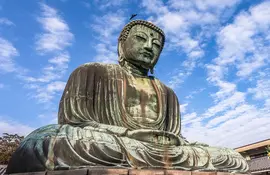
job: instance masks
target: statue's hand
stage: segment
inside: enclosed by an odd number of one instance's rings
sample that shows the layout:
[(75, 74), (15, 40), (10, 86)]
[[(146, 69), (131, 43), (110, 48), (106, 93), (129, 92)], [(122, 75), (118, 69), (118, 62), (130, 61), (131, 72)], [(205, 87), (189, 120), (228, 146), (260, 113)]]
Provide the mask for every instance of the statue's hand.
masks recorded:
[(160, 144), (167, 145), (181, 145), (182, 143), (181, 138), (174, 134), (174, 133), (163, 131), (157, 130), (139, 129), (140, 130), (127, 131), (127, 135), (126, 136), (130, 138), (145, 142)]
[(104, 124), (98, 123), (94, 121), (88, 121), (90, 122), (85, 122), (80, 126), (86, 129), (87, 128), (91, 128), (91, 130), (95, 130), (94, 131), (106, 133), (118, 136), (126, 136), (127, 131), (128, 129), (123, 127), (111, 125)]
[(207, 144), (202, 143), (198, 142), (192, 142), (190, 143), (189, 144), (189, 145), (200, 146), (209, 147), (209, 145)]

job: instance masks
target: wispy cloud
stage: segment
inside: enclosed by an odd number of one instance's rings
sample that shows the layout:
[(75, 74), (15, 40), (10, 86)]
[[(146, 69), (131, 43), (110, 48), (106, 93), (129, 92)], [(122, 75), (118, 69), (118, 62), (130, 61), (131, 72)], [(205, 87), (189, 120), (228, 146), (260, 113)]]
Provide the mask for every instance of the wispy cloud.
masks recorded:
[(37, 36), (36, 47), (37, 51), (41, 52), (42, 53), (60, 51), (64, 50), (66, 47), (71, 45), (72, 43), (73, 38), (74, 38), (72, 33), (70, 31), (68, 26), (64, 20), (59, 15), (56, 9), (52, 8), (45, 4), (41, 4), (41, 14), (42, 15), (37, 18), (38, 22), (42, 25), (43, 29), (45, 32)]
[(39, 75), (31, 76), (33, 75), (25, 75), (20, 77), (25, 83), (25, 87), (31, 90), (30, 96), (36, 99), (40, 103), (44, 103), (50, 106), (50, 105), (55, 97), (58, 97), (63, 90), (65, 86), (65, 82), (61, 80), (65, 74), (68, 68), (68, 64), (70, 60), (69, 54), (66, 50), (67, 47), (71, 45), (74, 39), (73, 34), (69, 31), (69, 27), (67, 23), (58, 14), (57, 10), (45, 4), (40, 4), (41, 8), (41, 15), (37, 18), (45, 32), (38, 35), (38, 39), (36, 43), (37, 48), (36, 49), (38, 53), (46, 54), (47, 52), (53, 53), (54, 56), (48, 60), (48, 62), (42, 69)]
[(105, 10), (108, 8), (116, 7), (121, 5), (126, 1), (122, 0), (94, 0), (94, 3), (100, 8), (98, 9)]
[(188, 140), (205, 142), (212, 145), (219, 146), (224, 146), (233, 148), (265, 139), (269, 138), (269, 134), (268, 132), (270, 125), (269, 117), (270, 117), (269, 113), (265, 113), (264, 111), (257, 109), (251, 106), (247, 108), (246, 106), (247, 111), (243, 112), (240, 111), (233, 114), (229, 118), (222, 121), (216, 121), (222, 123), (214, 127), (214, 123), (210, 123), (209, 126), (204, 124), (203, 122), (198, 121), (198, 118), (193, 119), (193, 120), (189, 127), (185, 126), (183, 130), (183, 135), (188, 138)]
[(31, 97), (35, 98), (40, 103), (49, 103), (57, 96), (61, 95), (61, 94), (63, 91), (66, 84), (66, 82), (60, 81), (53, 81), (46, 84), (40, 84), (34, 83), (26, 85), (25, 86), (26, 88), (35, 90), (34, 93), (30, 93)]
[(200, 93), (205, 90), (205, 88), (201, 88), (197, 90), (195, 90), (190, 92), (189, 95), (188, 95), (184, 98), (189, 100), (192, 99), (193, 99), (195, 95)]
[(153, 21), (159, 25), (164, 29), (167, 36), (167, 43), (170, 49), (176, 50), (186, 54), (186, 58), (182, 63), (182, 60), (179, 60), (179, 68), (175, 70), (171, 78), (168, 83), (171, 88), (176, 88), (182, 83), (183, 83), (186, 77), (190, 76), (205, 53), (204, 48), (207, 39), (214, 36), (215, 32), (220, 26), (221, 21), (221, 17), (224, 12), (230, 8), (234, 7), (239, 1), (237, 0), (231, 0), (219, 2), (217, 3), (211, 0), (204, 1), (198, 0), (200, 1), (195, 0), (191, 1), (183, 0), (180, 1), (176, 0), (170, 0), (166, 3), (160, 0), (144, 0), (141, 5), (147, 10), (146, 13), (153, 15), (148, 19)]
[(27, 135), (35, 129), (36, 128), (33, 128), (29, 126), (13, 121), (5, 120), (1, 119), (0, 124), (0, 135), (4, 134), (2, 133), (17, 134), (22, 136), (26, 136)]
[(0, 18), (0, 25), (14, 26), (16, 25), (13, 23), (13, 22), (6, 18)]
[(266, 65), (269, 59), (269, 39), (266, 38), (269, 34), (270, 19), (270, 13), (268, 9), (270, 2), (268, 1), (263, 3), (252, 8), (248, 12), (243, 12), (235, 18), (234, 23), (228, 25), (221, 30), (218, 35), (218, 43), (220, 46), (220, 52), (219, 57), (215, 59), (215, 63), (220, 66), (225, 66), (233, 64), (236, 64), (237, 72), (237, 76), (245, 78), (250, 75), (255, 71), (260, 68)]
[(181, 124), (184, 125), (185, 125), (198, 122), (200, 119), (198, 117), (196, 112), (191, 112), (193, 113), (189, 113), (182, 115), (182, 119)]
[(48, 60), (48, 64), (44, 67), (43, 68), (41, 72), (41, 75), (37, 77), (29, 76), (25, 76), (21, 78), (29, 83), (36, 83), (34, 82), (41, 83), (46, 83), (62, 78), (64, 74), (65, 74), (68, 67), (68, 64), (70, 60), (70, 57), (68, 53), (66, 52), (58, 54), (56, 56)]
[[(214, 104), (207, 109), (202, 115), (198, 115), (195, 122), (189, 125), (184, 129), (185, 135), (193, 140), (204, 140), (211, 144), (231, 147), (235, 147), (265, 139), (270, 137), (268, 130), (270, 126), (269, 113), (269, 94), (268, 89), (270, 88), (267, 76), (270, 72), (267, 68), (269, 65), (269, 43), (266, 36), (268, 36), (270, 27), (269, 12), (267, 9), (270, 8), (270, 2), (267, 1), (252, 7), (247, 11), (242, 12), (234, 19), (233, 23), (222, 28), (217, 34), (217, 40), (219, 48), (218, 57), (213, 60), (211, 64), (207, 65), (208, 75), (207, 80), (219, 89), (215, 93), (211, 94), (214, 100)], [(249, 82), (255, 80), (248, 78), (252, 75), (257, 78), (255, 86), (243, 91), (238, 90), (238, 82), (247, 79)], [(264, 103), (263, 106), (253, 104), (247, 98), (249, 94), (252, 94), (254, 99)], [(199, 129), (204, 132), (198, 133)], [(227, 76), (230, 72), (230, 78)], [(234, 69), (237, 71), (232, 71)]]
[(270, 111), (270, 69), (268, 68), (269, 69), (265, 69), (263, 73), (260, 74), (259, 78), (256, 82), (256, 86), (251, 88), (248, 88), (248, 92), (252, 94), (254, 99), (257, 101), (264, 101), (264, 105), (266, 110), (267, 108), (269, 113)]
[(99, 43), (94, 46), (95, 47), (97, 54), (94, 59), (94, 61), (108, 63), (114, 63), (116, 62), (118, 58), (117, 51), (117, 42), (118, 36), (121, 30), (124, 26), (125, 19), (124, 14), (122, 11), (118, 11), (117, 13), (113, 13), (109, 12), (105, 15), (101, 17), (95, 17), (94, 23), (90, 26), (96, 33), (97, 34), (96, 38), (98, 42)]
[(88, 9), (90, 9), (91, 5), (89, 2), (83, 1), (82, 0), (81, 4)]
[(17, 50), (13, 45), (13, 44), (9, 42), (10, 41), (4, 39), (0, 37), (0, 72), (4, 73), (13, 72), (17, 69), (16, 68), (13, 58), (14, 57), (19, 55), (19, 54)]
[(180, 110), (181, 114), (187, 113), (186, 112), (188, 104), (189, 103), (184, 103), (186, 104), (181, 104), (180, 106)]

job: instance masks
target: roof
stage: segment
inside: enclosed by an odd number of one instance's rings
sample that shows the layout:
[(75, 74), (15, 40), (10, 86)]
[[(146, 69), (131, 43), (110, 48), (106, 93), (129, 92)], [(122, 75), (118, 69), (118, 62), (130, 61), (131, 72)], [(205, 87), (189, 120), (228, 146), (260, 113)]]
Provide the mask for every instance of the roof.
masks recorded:
[(247, 161), (249, 165), (250, 171), (250, 172), (254, 173), (257, 172), (261, 172), (265, 170), (266, 170), (270, 171), (270, 159), (266, 156), (263, 157), (252, 159), (248, 161)]
[(3, 175), (5, 173), (7, 165), (0, 165), (0, 175)]
[(238, 152), (242, 152), (253, 149), (265, 146), (270, 145), (270, 139), (266, 139), (268, 140), (264, 140), (250, 144), (236, 148), (234, 149)]

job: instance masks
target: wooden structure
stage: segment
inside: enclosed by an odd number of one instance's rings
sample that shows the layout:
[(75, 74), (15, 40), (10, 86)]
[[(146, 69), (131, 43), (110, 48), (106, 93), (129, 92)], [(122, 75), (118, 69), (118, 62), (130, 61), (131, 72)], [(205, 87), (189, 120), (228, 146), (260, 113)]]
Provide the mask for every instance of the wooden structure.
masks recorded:
[(270, 174), (270, 160), (267, 155), (266, 147), (269, 145), (270, 145), (270, 139), (266, 139), (268, 140), (262, 140), (262, 141), (250, 144), (236, 148), (234, 149), (238, 152), (244, 157), (245, 157), (249, 165), (251, 175), (252, 174), (262, 175), (266, 175)]

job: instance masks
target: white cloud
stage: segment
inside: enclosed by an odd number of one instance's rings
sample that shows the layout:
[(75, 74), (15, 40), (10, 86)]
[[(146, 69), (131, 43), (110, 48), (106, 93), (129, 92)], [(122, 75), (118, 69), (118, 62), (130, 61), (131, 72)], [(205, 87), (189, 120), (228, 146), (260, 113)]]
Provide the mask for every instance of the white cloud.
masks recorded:
[(245, 93), (239, 92), (234, 92), (233, 94), (225, 99), (218, 101), (218, 103), (211, 107), (207, 109), (207, 112), (202, 115), (207, 118), (209, 117), (213, 117), (217, 114), (228, 110), (233, 109), (237, 106), (243, 103), (244, 103), (245, 99)]
[(14, 26), (16, 25), (13, 23), (13, 22), (6, 18), (0, 18), (0, 25)]
[(68, 67), (69, 57), (70, 56), (66, 53), (62, 53), (62, 54), (56, 56), (51, 59), (48, 60), (49, 64), (43, 68), (42, 73), (39, 77), (25, 76), (20, 78), (27, 82), (25, 86), (26, 88), (34, 90), (30, 95), (36, 99), (37, 99), (39, 103), (49, 103), (58, 95), (62, 92), (65, 86), (65, 82), (59, 81), (65, 74)]
[(81, 4), (88, 9), (92, 8), (91, 7), (91, 4), (87, 2), (82, 1)]
[(0, 123), (0, 135), (4, 134), (2, 133), (17, 134), (21, 136), (25, 136), (27, 135), (35, 129), (36, 128), (33, 128), (29, 126), (13, 121), (11, 121), (1, 120)]
[(258, 79), (257, 84), (255, 88), (251, 88), (250, 87), (249, 92), (254, 93), (254, 98), (259, 99), (265, 99), (270, 98), (270, 80), (268, 79), (262, 79), (264, 80), (259, 80)]
[(36, 47), (37, 51), (38, 51), (42, 53), (46, 52), (61, 51), (65, 49), (66, 47), (72, 45), (73, 35), (69, 30), (69, 28), (65, 21), (58, 15), (56, 9), (54, 9), (45, 4), (41, 4), (42, 14), (38, 19), (38, 20), (42, 26), (45, 32), (37, 36)]
[(228, 8), (233, 6), (239, 2), (241, 1), (239, 0), (223, 0), (219, 1), (211, 0), (194, 0), (194, 4), (195, 3), (197, 8), (201, 10), (207, 10), (215, 8), (213, 9), (219, 9), (219, 10), (221, 9)]
[(168, 83), (171, 88), (177, 88), (187, 77), (191, 75), (193, 71), (197, 66), (199, 62), (201, 62), (200, 58), (204, 56), (205, 52), (204, 50), (205, 40), (215, 35), (216, 30), (220, 27), (220, 21), (223, 14), (226, 10), (235, 6), (240, 0), (228, 0), (220, 1), (216, 2), (211, 0), (204, 1), (200, 0), (199, 1), (195, 0), (190, 1), (188, 0), (170, 0), (166, 3), (160, 0), (151, 1), (149, 0), (142, 1), (142, 6), (146, 9), (146, 13), (152, 15), (149, 19), (164, 29), (165, 33), (167, 37), (167, 43), (170, 49), (173, 49), (179, 52), (184, 52), (187, 57), (184, 61), (182, 56), (181, 59), (183, 62), (175, 71)]
[(217, 116), (208, 122), (206, 127), (211, 127), (216, 126), (221, 123), (237, 117), (245, 113), (250, 113), (255, 110), (257, 109), (253, 106), (252, 106), (245, 104), (241, 104), (237, 106), (237, 107), (230, 110), (226, 110), (225, 114), (221, 116)]
[[(270, 123), (269, 97), (270, 82), (268, 81), (269, 69), (265, 68), (269, 66), (269, 43), (267, 39), (270, 27), (270, 21), (268, 17), (270, 5), (269, 1), (251, 7), (247, 12), (242, 12), (235, 17), (234, 21), (221, 29), (217, 34), (217, 41), (219, 48), (218, 53), (218, 57), (213, 60), (212, 63), (207, 65), (208, 76), (207, 80), (219, 89), (216, 92), (211, 94), (215, 103), (205, 111), (198, 120), (192, 119), (196, 122), (184, 126), (184, 133), (188, 139), (206, 142), (211, 145), (232, 147), (236, 147), (265, 139), (270, 137), (269, 131)], [(239, 82), (248, 78), (251, 81), (256, 80), (256, 86), (249, 88), (247, 92), (238, 90)], [(250, 93), (254, 99), (260, 102), (264, 102), (263, 106), (253, 104), (246, 98)], [(252, 74), (254, 78), (249, 78)]]
[(194, 112), (192, 113), (184, 114), (182, 117), (182, 119), (181, 124), (184, 125), (190, 124), (193, 123), (193, 124), (201, 120), (200, 119), (197, 115), (198, 114)]
[(40, 103), (46, 104), (46, 108), (51, 108), (52, 101), (61, 94), (65, 86), (65, 82), (61, 80), (65, 74), (68, 68), (68, 64), (70, 60), (69, 53), (65, 49), (72, 44), (73, 38), (73, 34), (69, 31), (69, 27), (67, 23), (59, 16), (57, 10), (45, 4), (41, 4), (42, 14), (38, 19), (38, 20), (45, 31), (45, 33), (41, 34), (37, 42), (37, 51), (42, 53), (53, 52), (53, 57), (49, 59), (47, 64), (42, 68), (41, 72), (36, 74), (35, 76), (29, 75), (23, 75), (19, 77), (25, 82), (25, 88), (32, 90), (30, 93), (30, 97), (35, 98)]
[(222, 9), (231, 7), (235, 5), (241, 1), (239, 0), (222, 0), (218, 1), (212, 0), (170, 0), (169, 2), (171, 7), (177, 9), (182, 8), (186, 9), (190, 9), (191, 7), (195, 7), (200, 10), (203, 11), (214, 10), (219, 9), (217, 10), (222, 10)]
[(104, 10), (106, 10), (108, 8), (115, 7), (119, 6), (123, 4), (123, 2), (126, 2), (123, 0), (94, 0), (94, 2), (98, 5), (99, 9)]
[(268, 1), (251, 8), (248, 12), (243, 12), (237, 16), (232, 24), (228, 25), (221, 30), (218, 35), (218, 43), (220, 46), (220, 52), (219, 56), (215, 60), (216, 64), (223, 66), (234, 64), (236, 63), (237, 75), (244, 78), (249, 76), (255, 71), (267, 64), (269, 56), (269, 50), (270, 46), (268, 40), (264, 38), (269, 34), (270, 20), (270, 13), (268, 9), (270, 6), (270, 2)]
[(47, 85), (47, 91), (53, 93), (59, 91), (63, 91), (65, 87), (66, 83), (65, 82), (57, 81), (55, 82), (53, 82)]
[(94, 46), (96, 50), (97, 54), (94, 59), (94, 61), (108, 63), (116, 63), (117, 59), (118, 59), (117, 50), (117, 39), (119, 34), (124, 25), (125, 20), (124, 13), (120, 11), (117, 13), (109, 13), (101, 17), (96, 17), (94, 23), (90, 26), (95, 32), (97, 34), (96, 37), (99, 43)]
[(255, 100), (259, 100), (264, 101), (265, 108), (269, 110), (270, 112), (270, 78), (269, 80), (270, 74), (269, 70), (268, 68), (268, 72), (267, 71), (265, 72), (269, 74), (267, 75), (269, 76), (263, 77), (263, 76), (256, 82), (256, 86), (252, 88), (249, 88), (248, 91), (249, 93), (253, 94), (253, 97)]
[(48, 60), (49, 64), (48, 64), (44, 67), (43, 68), (40, 76), (36, 77), (30, 76), (22, 76), (22, 79), (27, 82), (30, 83), (38, 82), (45, 83), (56, 80), (62, 78), (64, 74), (65, 74), (68, 67), (68, 64), (70, 60), (70, 57), (68, 53), (66, 52), (58, 54), (56, 56)]
[(207, 128), (203, 123), (199, 122), (194, 122), (188, 127), (184, 127), (183, 131), (183, 135), (186, 136), (188, 140), (194, 141), (205, 142), (213, 146), (223, 146), (233, 148), (248, 144), (265, 139), (269, 138), (270, 136), (268, 131), (270, 126), (269, 113), (265, 115), (263, 111), (252, 110), (252, 106), (248, 111), (242, 112), (237, 113), (237, 112), (234, 113), (235, 117), (224, 121), (216, 127)]
[(145, 11), (149, 13), (162, 14), (167, 13), (169, 12), (168, 7), (166, 7), (163, 2), (164, 1), (156, 0), (143, 0), (141, 3), (142, 7), (146, 8), (147, 11)]
[(62, 93), (65, 87), (66, 83), (67, 82), (57, 81), (52, 81), (52, 82), (45, 84), (31, 84), (24, 86), (29, 89), (33, 89), (34, 91), (34, 92), (30, 94), (32, 98), (36, 98), (39, 103), (45, 103), (50, 104), (51, 102), (54, 98)]
[(190, 99), (194, 98), (195, 95), (199, 93), (200, 93), (206, 89), (204, 88), (200, 88), (200, 89), (189, 92), (189, 95), (186, 96), (185, 99)]
[(4, 84), (0, 83), (0, 89), (4, 88), (6, 86)]
[(0, 72), (5, 73), (10, 72), (14, 72), (16, 69), (15, 63), (14, 62), (13, 57), (18, 56), (19, 54), (16, 48), (8, 41), (0, 37)]
[(50, 112), (46, 113), (46, 112), (38, 115), (39, 120), (41, 123), (41, 125), (55, 124), (59, 122), (57, 122), (58, 118), (58, 112)]
[(162, 24), (163, 27), (164, 25), (164, 30), (169, 31), (167, 32), (175, 33), (177, 32), (186, 25), (185, 22), (185, 20), (180, 14), (171, 12), (168, 12), (166, 13), (159, 18), (158, 17), (157, 22)]
[(180, 106), (180, 110), (181, 114), (187, 113), (186, 112), (188, 104), (189, 103), (184, 103), (186, 104), (181, 104)]
[(116, 51), (117, 49), (116, 45), (112, 46), (110, 46), (106, 44), (100, 43), (101, 44), (97, 44), (95, 47), (97, 54), (95, 57), (95, 61), (97, 62), (110, 63), (116, 63), (118, 58), (118, 55)]
[(233, 94), (236, 90), (236, 84), (230, 83), (231, 82), (221, 81), (220, 80), (215, 82), (218, 86), (220, 89), (216, 93), (212, 95), (215, 100), (213, 101), (225, 100), (223, 99), (227, 98)]

